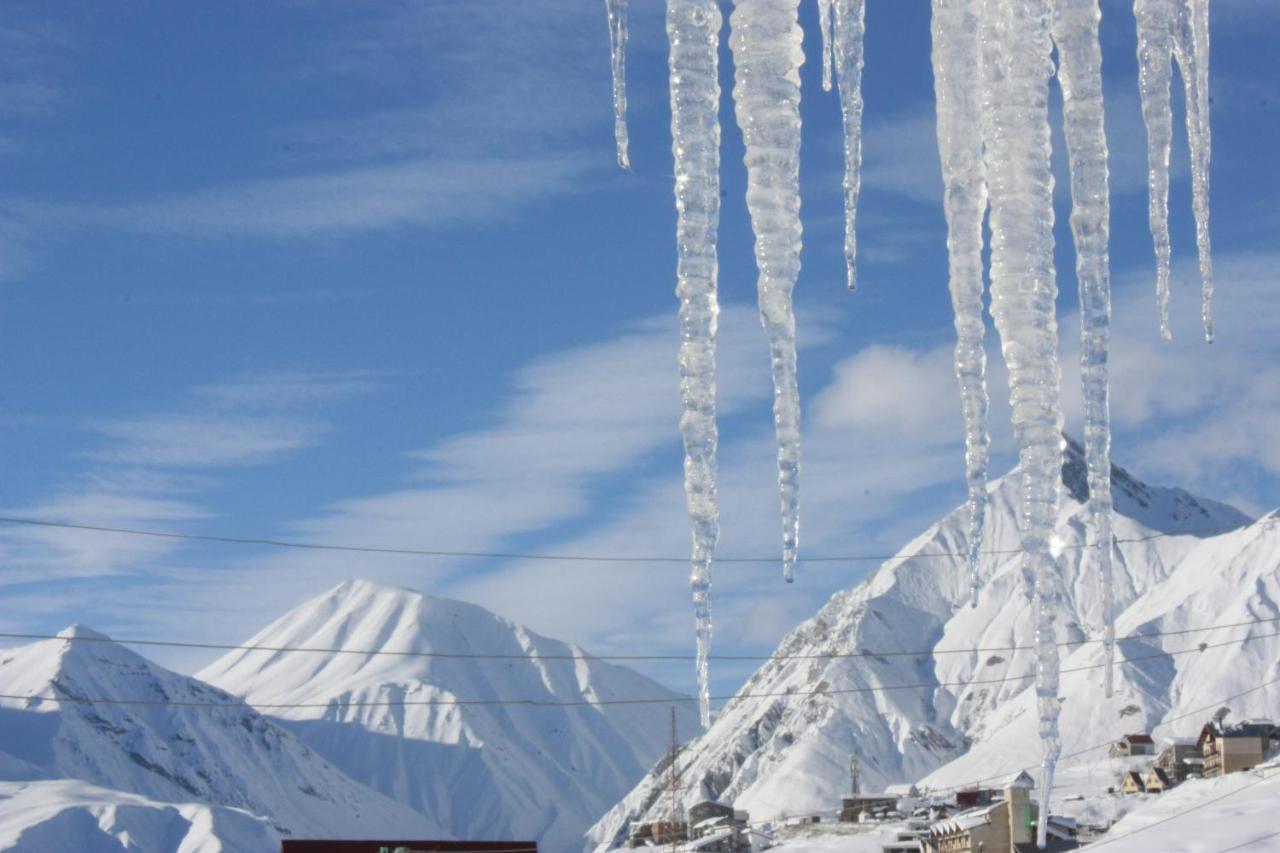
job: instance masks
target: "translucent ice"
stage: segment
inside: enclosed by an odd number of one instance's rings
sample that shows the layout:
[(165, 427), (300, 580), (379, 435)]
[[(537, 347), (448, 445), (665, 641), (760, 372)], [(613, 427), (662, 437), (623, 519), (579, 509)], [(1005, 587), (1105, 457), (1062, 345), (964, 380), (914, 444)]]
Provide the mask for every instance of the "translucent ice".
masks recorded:
[(863, 105), (861, 82), (863, 65), (864, 11), (864, 0), (834, 0), (833, 47), (835, 73), (841, 104), (844, 144), (845, 171), (843, 185), (845, 200), (845, 250), (848, 286), (852, 291), (856, 286), (856, 212), (860, 189), (862, 119)]
[[(1048, 110), (1048, 81), (1053, 72), (1049, 0), (985, 0), (981, 27), (982, 63), (982, 121), (990, 208), (992, 309), (1008, 369), (1013, 428), (1018, 449), (1021, 490), (1019, 513), (1024, 561), (1034, 577), (1036, 684), (1039, 730), (1043, 746), (1042, 814), (1048, 814), (1048, 792), (1061, 748), (1059, 738), (1059, 664), (1055, 627), (1060, 598), (1057, 565), (1049, 546), (1058, 510), (1062, 460), (1057, 327), (1054, 307), (1057, 291), (1053, 254), (1053, 217)], [(1047, 821), (1041, 821), (1041, 847)]]
[(932, 21), (933, 53), (938, 144), (944, 182), (944, 209), (948, 228), (949, 282), (956, 331), (955, 370), (960, 385), (965, 435), (967, 497), (967, 555), (969, 599), (976, 606), (979, 584), (978, 553), (982, 543), (989, 448), (987, 425), (988, 395), (986, 390), (983, 305), (983, 220), (987, 206), (980, 110), (980, 60), (979, 27), (982, 0), (934, 0)]
[(1172, 129), (1171, 96), (1172, 60), (1176, 58), (1184, 84), (1187, 131), (1191, 155), (1193, 200), (1202, 287), (1202, 310), (1206, 339), (1213, 341), (1212, 301), (1213, 287), (1209, 229), (1209, 178), (1210, 148), (1208, 80), (1209, 42), (1208, 0), (1135, 0), (1134, 7), (1138, 36), (1139, 80), (1143, 114), (1148, 133), (1149, 215), (1157, 259), (1157, 299), (1161, 334), (1167, 341), (1171, 336), (1168, 320), (1170, 253), (1168, 218), (1169, 164)]
[(1072, 202), (1071, 225), (1075, 248), (1081, 319), (1081, 365), (1085, 448), (1094, 557), (1097, 561), (1106, 663), (1104, 680), (1106, 697), (1112, 697), (1115, 643), (1112, 556), (1108, 360), (1110, 315), (1109, 254), (1109, 187), (1103, 101), (1098, 0), (1056, 0), (1052, 34), (1058, 50), (1058, 75), (1063, 95), (1064, 129), (1070, 170)]
[(719, 530), (716, 472), (717, 446), (715, 352), (718, 313), (717, 282), (717, 233), (719, 218), (719, 119), (718, 48), (722, 19), (716, 0), (667, 0), (667, 18), (677, 229), (677, 288), (680, 334), (679, 361), (683, 410), (680, 421), (685, 450), (685, 487), (687, 508), (692, 524), (691, 580), (697, 635), (697, 673), (702, 726), (709, 726), (708, 655), (712, 638), (711, 567)]
[(610, 34), (613, 99), (615, 118), (615, 133), (618, 165), (625, 169), (630, 169), (629, 156), (629, 140), (626, 114), (627, 106), (625, 76), (626, 66), (625, 62), (628, 33), (627, 26), (627, 10), (628, 0), (605, 0)]
[(796, 371), (796, 343), (792, 293), (800, 268), (801, 233), (799, 181), (799, 163), (801, 130), (799, 69), (803, 62), (802, 35), (797, 16), (799, 0), (733, 0), (730, 43), (735, 63), (734, 103), (737, 120), (743, 134), (748, 177), (747, 202), (755, 237), (760, 317), (769, 339), (774, 387), (774, 411), (783, 529), (783, 570), (786, 581), (793, 580), (798, 544), (798, 483), (800, 464), (800, 410)]

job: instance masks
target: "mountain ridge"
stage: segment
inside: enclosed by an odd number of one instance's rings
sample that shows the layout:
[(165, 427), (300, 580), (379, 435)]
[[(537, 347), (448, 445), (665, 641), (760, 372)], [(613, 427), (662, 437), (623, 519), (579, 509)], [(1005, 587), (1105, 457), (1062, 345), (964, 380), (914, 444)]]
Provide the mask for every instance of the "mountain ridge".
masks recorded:
[(273, 709), (281, 724), (352, 777), (410, 807), (435, 816), (460, 837), (535, 837), (549, 849), (579, 848), (584, 830), (637, 780), (667, 747), (668, 711), (666, 705), (613, 705), (609, 698), (671, 697), (684, 731), (691, 732), (697, 720), (686, 698), (628, 669), (591, 656), (577, 646), (547, 638), (476, 605), (364, 580), (341, 583), (274, 620), (245, 644), (249, 646), (362, 650), (379, 654), (340, 653), (328, 655), (247, 649), (232, 651), (198, 675), (255, 704), (316, 703), (321, 708)]
[[(757, 817), (833, 811), (848, 786), (848, 756), (858, 755), (865, 789), (921, 778), (958, 759), (999, 730), (993, 714), (1027, 689), (1032, 666), (1031, 578), (1020, 563), (1017, 469), (990, 484), (978, 607), (967, 606), (966, 521), (963, 506), (936, 521), (858, 585), (836, 593), (815, 615), (795, 628), (720, 713), (710, 729), (687, 746), (685, 776), (700, 797), (731, 800)], [(1114, 533), (1123, 544), (1115, 558), (1117, 611), (1122, 612), (1163, 583), (1196, 545), (1250, 522), (1233, 507), (1174, 488), (1151, 486), (1113, 465)], [(1084, 459), (1078, 443), (1065, 442), (1062, 503), (1056, 533), (1064, 611), (1058, 640), (1078, 643), (1097, 631), (1101, 616), (1097, 584), (1087, 561), (1088, 512)], [(650, 775), (591, 829), (588, 841), (603, 848), (622, 840), (631, 821), (663, 819), (662, 782)], [(906, 690), (903, 685), (939, 685)]]

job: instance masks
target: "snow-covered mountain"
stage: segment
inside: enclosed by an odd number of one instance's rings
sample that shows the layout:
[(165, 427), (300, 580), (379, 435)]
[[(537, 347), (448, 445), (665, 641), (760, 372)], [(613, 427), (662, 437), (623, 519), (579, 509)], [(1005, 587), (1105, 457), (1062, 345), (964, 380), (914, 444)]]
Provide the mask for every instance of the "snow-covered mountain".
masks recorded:
[[(221, 849), (207, 844), (223, 843), (226, 850), (261, 851), (259, 843), (240, 845), (235, 839), (261, 836), (340, 837), (397, 834), (422, 837), (450, 837), (438, 823), (348, 778), (304, 744), (235, 697), (195, 679), (170, 672), (85, 627), (74, 626), (53, 639), (0, 652), (0, 695), (0, 741), (0, 779), (10, 783), (0, 793), (0, 828), (10, 837), (51, 837), (79, 826), (89, 835), (67, 835), (76, 850), (105, 849), (91, 826), (149, 827), (174, 841), (151, 849), (179, 849), (184, 825), (199, 824), (191, 849)], [(79, 780), (91, 785), (54, 784), (56, 780)], [(100, 699), (128, 700), (136, 704), (110, 704)], [(111, 791), (109, 798), (90, 793), (90, 789)], [(114, 802), (126, 811), (104, 808)]]
[(0, 782), (0, 849), (14, 853), (169, 853), (246, 853), (279, 849), (280, 837), (267, 820), (241, 810), (195, 803), (165, 803), (75, 780), (53, 780), (29, 782)]
[[(848, 757), (859, 756), (863, 790), (917, 780), (947, 764), (956, 782), (1033, 763), (1038, 755), (1031, 685), (1031, 579), (1021, 567), (1017, 514), (1017, 472), (992, 483), (984, 537), (983, 584), (976, 608), (956, 603), (965, 580), (965, 514), (961, 507), (933, 525), (860, 585), (834, 595), (818, 614), (791, 632), (705, 733), (687, 746), (683, 779), (693, 797), (731, 800), (757, 817), (834, 811), (849, 786)], [(1269, 525), (1213, 536), (1250, 520), (1229, 506), (1192, 496), (1184, 490), (1149, 486), (1114, 467), (1117, 603), (1121, 632), (1219, 624), (1276, 615), (1279, 531)], [(1063, 726), (1067, 752), (1081, 736), (1095, 742), (1126, 726), (1140, 727), (1202, 698), (1233, 694), (1240, 683), (1262, 681), (1277, 660), (1275, 641), (1230, 649), (1207, 649), (1199, 660), (1180, 657), (1138, 662), (1119, 670), (1116, 702), (1101, 703), (1101, 669), (1065, 675), (1068, 700)], [(1065, 614), (1059, 639), (1073, 641), (1097, 635), (1100, 613), (1097, 580), (1082, 559), (1088, 513), (1085, 470), (1080, 447), (1069, 442), (1063, 463), (1064, 496), (1058, 525)], [(623, 839), (631, 820), (665, 818), (662, 782), (649, 775), (590, 830), (592, 843), (607, 845)], [(1150, 642), (1173, 649), (1234, 635), (1222, 632)], [(1098, 646), (1084, 646), (1064, 666), (1100, 659)], [(1142, 655), (1144, 641), (1125, 641), (1124, 655)], [(1280, 622), (1253, 626), (1258, 633), (1280, 631)]]
[[(248, 641), (247, 645), (381, 651), (386, 654), (235, 651), (200, 672), (200, 677), (255, 704), (318, 703), (319, 707), (271, 710), (292, 732), (352, 777), (423, 813), (436, 816), (458, 837), (536, 837), (547, 850), (580, 849), (584, 831), (635, 784), (668, 746), (670, 705), (602, 705), (610, 698), (658, 697), (683, 698), (633, 671), (592, 658), (579, 648), (538, 635), (477, 606), (365, 581), (346, 582), (281, 617)], [(690, 734), (696, 726), (696, 713), (687, 702), (676, 702), (679, 729)], [(448, 658), (456, 653), (496, 655), (491, 658)], [(532, 700), (524, 704), (482, 704), (489, 700)]]

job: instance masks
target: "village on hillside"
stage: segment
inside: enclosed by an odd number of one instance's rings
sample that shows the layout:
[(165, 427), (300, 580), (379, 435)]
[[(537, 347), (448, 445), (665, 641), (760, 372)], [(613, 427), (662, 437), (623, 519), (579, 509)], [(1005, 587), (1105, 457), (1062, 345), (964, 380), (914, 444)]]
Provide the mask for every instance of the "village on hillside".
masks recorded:
[[(659, 848), (686, 853), (751, 853), (763, 850), (845, 849), (886, 853), (1023, 853), (1072, 850), (1104, 837), (1116, 820), (1089, 823), (1070, 813), (1081, 803), (1109, 799), (1119, 801), (1112, 814), (1122, 814), (1141, 797), (1161, 794), (1191, 779), (1210, 779), (1250, 770), (1262, 777), (1280, 776), (1280, 724), (1267, 720), (1246, 720), (1228, 725), (1221, 712), (1203, 726), (1198, 737), (1154, 739), (1148, 732), (1129, 733), (1110, 745), (1107, 781), (1096, 790), (1073, 785), (1069, 794), (1055, 796), (1055, 806), (1065, 813), (1048, 816), (1048, 847), (1036, 846), (1039, 818), (1035, 779), (1028, 770), (954, 789), (931, 789), (911, 784), (890, 785), (880, 792), (860, 791), (857, 758), (850, 758), (850, 794), (828, 813), (756, 819), (730, 802), (704, 799), (679, 812), (681, 786), (673, 754), (665, 755), (659, 766), (669, 780), (670, 807), (664, 820), (632, 824), (625, 847), (634, 849)], [(850, 846), (835, 846), (844, 837)]]

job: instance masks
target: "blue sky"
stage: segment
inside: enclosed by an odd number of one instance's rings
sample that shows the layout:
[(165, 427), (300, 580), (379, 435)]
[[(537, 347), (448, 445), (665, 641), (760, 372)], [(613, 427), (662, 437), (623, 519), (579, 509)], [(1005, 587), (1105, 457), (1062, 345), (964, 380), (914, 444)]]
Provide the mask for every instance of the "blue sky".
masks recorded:
[[(680, 489), (671, 169), (662, 13), (654, 0), (633, 1), (630, 82), (633, 174), (614, 167), (606, 18), (597, 0), (294, 3), (6, 3), (0, 13), (0, 507), (5, 515), (188, 532), (418, 548), (683, 555), (689, 542)], [(843, 290), (838, 103), (819, 88), (814, 3), (804, 0), (804, 268), (797, 289), (806, 426), (801, 555), (892, 551), (963, 497), (959, 405), (950, 370), (951, 332), (925, 0), (868, 0), (865, 188), (859, 214), (860, 291)], [(1218, 272), (1219, 343), (1201, 344), (1184, 135), (1176, 128), (1173, 196), (1175, 342), (1157, 339), (1132, 17), (1127, 0), (1103, 0), (1105, 69), (1112, 150), (1116, 461), (1155, 482), (1179, 484), (1259, 513), (1280, 505), (1280, 347), (1275, 338), (1280, 126), (1280, 15), (1268, 0), (1222, 0), (1213, 6), (1213, 234)], [(0, 631), (53, 631), (75, 620), (123, 636), (236, 642), (289, 607), (347, 577), (368, 577), (471, 600), (597, 652), (686, 653), (692, 644), (685, 568), (679, 565), (562, 564), (294, 552), (0, 525)], [(722, 555), (778, 553), (767, 347), (753, 312), (755, 273), (744, 203), (740, 138), (725, 100), (721, 248)], [(768, 652), (781, 634), (869, 567), (802, 563), (795, 586), (782, 586), (779, 566), (726, 565), (716, 569), (717, 652)], [(1058, 262), (1068, 425), (1078, 423), (1074, 264), (1060, 179)], [(1013, 460), (998, 372), (993, 419), (997, 471)], [(649, 670), (688, 690), (691, 666)], [(721, 667), (716, 692), (734, 690), (743, 672)], [(159, 659), (185, 670), (204, 658), (164, 652)]]

